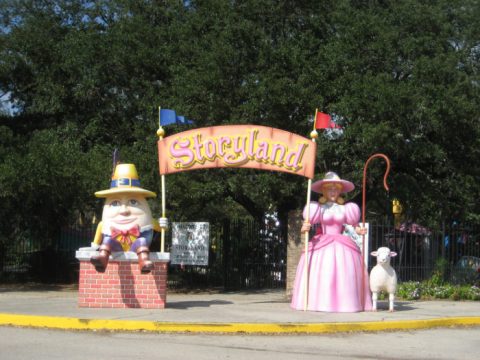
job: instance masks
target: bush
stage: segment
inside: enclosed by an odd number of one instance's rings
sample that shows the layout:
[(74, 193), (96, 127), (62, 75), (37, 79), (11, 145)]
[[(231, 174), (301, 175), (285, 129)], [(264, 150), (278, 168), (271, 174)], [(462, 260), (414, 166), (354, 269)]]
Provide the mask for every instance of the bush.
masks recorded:
[(449, 265), (448, 261), (444, 258), (439, 258), (435, 263), (433, 271), (431, 276), (430, 281), (431, 284), (436, 286), (443, 285), (445, 282), (447, 278), (447, 272)]
[[(440, 299), (463, 300), (480, 300), (480, 259), (472, 256), (463, 256), (453, 270), (452, 274), (449, 274), (449, 264), (445, 259), (441, 258), (436, 261), (434, 269), (429, 280), (418, 282), (405, 282), (398, 284), (397, 293), (398, 298), (406, 300), (425, 300)], [(449, 277), (451, 282), (446, 282)]]
[(399, 298), (407, 300), (417, 300), (421, 298), (421, 292), (422, 294), (420, 283), (418, 282), (407, 282), (399, 284), (397, 291), (397, 294)]
[(418, 282), (406, 282), (398, 284), (397, 294), (398, 298), (405, 300), (418, 300), (420, 299), (425, 300), (440, 299), (463, 300), (469, 300), (480, 301), (480, 287), (467, 285), (459, 285), (445, 284), (436, 286), (430, 281)]

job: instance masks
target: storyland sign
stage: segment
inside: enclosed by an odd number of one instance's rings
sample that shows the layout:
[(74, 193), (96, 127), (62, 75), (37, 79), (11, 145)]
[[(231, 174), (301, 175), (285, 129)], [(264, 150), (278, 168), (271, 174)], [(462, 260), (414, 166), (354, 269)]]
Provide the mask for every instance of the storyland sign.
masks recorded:
[(222, 167), (235, 167), (287, 172), (307, 177), (313, 178), (314, 172), (316, 145), (314, 141), (298, 135), (282, 130), (268, 127), (253, 125), (233, 125), (231, 126), (219, 126), (195, 129), (176, 134), (165, 138), (158, 141), (159, 169), (161, 175), (189, 170)]
[(209, 249), (209, 222), (191, 222), (187, 223), (183, 222), (174, 222), (172, 228), (171, 264), (192, 265), (208, 265)]

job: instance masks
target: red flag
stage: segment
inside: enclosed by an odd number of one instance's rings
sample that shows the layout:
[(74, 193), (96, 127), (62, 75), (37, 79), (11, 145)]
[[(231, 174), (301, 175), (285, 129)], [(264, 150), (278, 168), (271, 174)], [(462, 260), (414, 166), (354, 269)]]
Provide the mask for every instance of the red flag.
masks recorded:
[(321, 112), (317, 112), (315, 122), (315, 129), (326, 129), (331, 127), (330, 125), (332, 121), (331, 116), (327, 114)]

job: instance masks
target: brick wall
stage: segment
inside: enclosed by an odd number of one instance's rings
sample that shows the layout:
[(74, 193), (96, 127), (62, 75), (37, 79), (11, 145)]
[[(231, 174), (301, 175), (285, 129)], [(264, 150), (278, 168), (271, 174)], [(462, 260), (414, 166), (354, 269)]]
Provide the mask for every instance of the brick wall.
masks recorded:
[(154, 264), (154, 270), (148, 274), (141, 274), (138, 265), (138, 261), (134, 259), (111, 260), (103, 274), (96, 271), (94, 266), (90, 263), (89, 256), (80, 260), (79, 285), (78, 304), (80, 307), (103, 308), (153, 308), (164, 309), (166, 302), (168, 260), (151, 259)]

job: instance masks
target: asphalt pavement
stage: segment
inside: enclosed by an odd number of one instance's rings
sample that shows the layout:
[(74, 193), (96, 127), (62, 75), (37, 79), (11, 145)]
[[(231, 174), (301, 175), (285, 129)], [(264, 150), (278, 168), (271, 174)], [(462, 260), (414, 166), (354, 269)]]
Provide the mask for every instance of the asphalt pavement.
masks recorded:
[(173, 292), (167, 293), (166, 307), (162, 309), (129, 309), (82, 308), (78, 306), (78, 292), (75, 287), (15, 286), (0, 285), (0, 325), (34, 327), (71, 330), (172, 332), (191, 333), (235, 333), (258, 334), (295, 333), (307, 334), (364, 331), (384, 331), (421, 329), (458, 326), (480, 326), (480, 302), (466, 301), (396, 301), (394, 312), (388, 312), (388, 301), (379, 301), (377, 312), (333, 313), (292, 310), (284, 290), (236, 292), (226, 292), (208, 291), (183, 293)]

